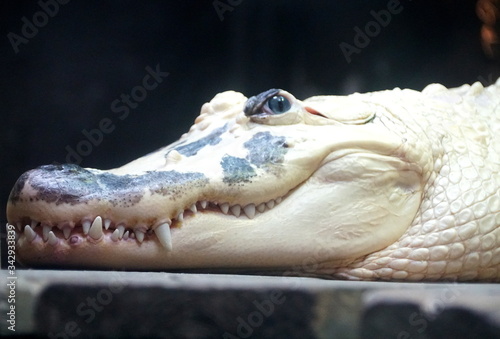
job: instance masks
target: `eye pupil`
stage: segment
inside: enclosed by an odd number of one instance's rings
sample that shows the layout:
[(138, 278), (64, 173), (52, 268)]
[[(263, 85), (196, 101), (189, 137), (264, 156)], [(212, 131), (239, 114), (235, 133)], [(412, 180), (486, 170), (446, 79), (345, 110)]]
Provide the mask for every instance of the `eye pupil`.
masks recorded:
[(280, 95), (276, 95), (276, 96), (271, 97), (268, 102), (268, 106), (271, 111), (276, 114), (282, 114), (289, 110), (291, 107), (289, 100), (285, 98), (286, 97)]

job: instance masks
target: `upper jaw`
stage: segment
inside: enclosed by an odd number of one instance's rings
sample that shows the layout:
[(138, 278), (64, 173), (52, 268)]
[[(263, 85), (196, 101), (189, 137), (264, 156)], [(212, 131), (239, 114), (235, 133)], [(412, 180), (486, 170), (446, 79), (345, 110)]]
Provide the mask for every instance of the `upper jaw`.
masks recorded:
[[(30, 265), (46, 264), (57, 265), (77, 264), (75, 257), (93, 254), (79, 263), (86, 266), (111, 267), (116, 260), (124, 267), (134, 267), (130, 257), (131, 253), (148, 256), (152, 253), (166, 254), (181, 247), (180, 253), (184, 253), (177, 237), (198, 238), (199, 234), (193, 233), (188, 226), (193, 219), (199, 221), (204, 219), (206, 215), (218, 215), (216, 226), (223, 228), (225, 218), (250, 220), (275, 207), (281, 202), (281, 197), (245, 204), (209, 195), (208, 182), (205, 177), (194, 172), (186, 173), (167, 171), (121, 176), (102, 171), (81, 168), (74, 165), (51, 165), (38, 168), (25, 173), (19, 180), (11, 194), (7, 209), (9, 223), (16, 226), (19, 239), (17, 246), (20, 262)], [(166, 181), (171, 183), (169, 189), (159, 184)], [(105, 260), (94, 253), (102, 253), (109, 258)], [(89, 183), (92, 189), (86, 189), (84, 182)], [(118, 180), (121, 184), (115, 187)], [(180, 229), (180, 233), (172, 232)]]
[(47, 165), (27, 172), (21, 176), (11, 192), (7, 208), (7, 216), (10, 224), (16, 225), (22, 233), (32, 241), (35, 237), (34, 232), (39, 224), (39, 235), (44, 241), (48, 241), (50, 231), (67, 240), (76, 233), (91, 240), (98, 241), (109, 232), (110, 240), (122, 239), (128, 229), (130, 235), (134, 234), (140, 239), (161, 227), (180, 227), (184, 219), (192, 217), (199, 210), (212, 211), (252, 219), (258, 214), (270, 209), (281, 199), (281, 195), (248, 202), (235, 200), (220, 193), (221, 183), (210, 179), (200, 172), (157, 171), (144, 173), (140, 175), (117, 175), (104, 171), (82, 168), (76, 165)]

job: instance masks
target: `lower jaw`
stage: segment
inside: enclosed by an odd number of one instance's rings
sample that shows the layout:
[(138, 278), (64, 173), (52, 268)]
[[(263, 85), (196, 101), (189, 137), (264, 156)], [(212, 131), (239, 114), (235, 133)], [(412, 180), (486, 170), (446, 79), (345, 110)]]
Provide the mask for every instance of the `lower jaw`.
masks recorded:
[(111, 230), (105, 231), (103, 237), (97, 241), (90, 239), (80, 231), (73, 231), (68, 240), (57, 234), (57, 243), (52, 245), (43, 239), (42, 231), (37, 226), (35, 239), (29, 240), (22, 232), (18, 239), (16, 257), (21, 264), (31, 267), (46, 267), (92, 269), (142, 270), (209, 269), (219, 268), (238, 269), (254, 269), (265, 270), (279, 268), (289, 268), (302, 263), (304, 258), (309, 257), (315, 258), (316, 253), (311, 253), (307, 240), (299, 239), (297, 243), (289, 244), (276, 225), (270, 226), (264, 213), (252, 220), (213, 213), (202, 213), (186, 219), (181, 227), (171, 227), (172, 247), (170, 251), (162, 246), (155, 234), (146, 233), (142, 242), (131, 237), (117, 241), (113, 241)]
[(78, 235), (73, 235), (80, 240), (73, 244), (61, 241), (54, 246), (49, 245), (40, 238), (30, 242), (22, 235), (17, 242), (16, 258), (23, 266), (45, 268), (116, 270), (157, 270), (202, 269), (251, 269), (256, 268), (264, 270), (272, 268), (292, 266), (292, 262), (287, 265), (283, 265), (278, 261), (272, 260), (272, 256), (263, 253), (259, 256), (249, 257), (247, 253), (236, 252), (230, 253), (226, 250), (220, 250), (215, 246), (218, 240), (213, 236), (200, 237), (196, 242), (196, 247), (186, 246), (177, 238), (174, 230), (172, 235), (174, 244), (172, 251), (167, 251), (160, 243), (155, 236), (146, 237), (142, 243), (130, 238), (116, 242), (105, 236), (98, 242), (87, 241)]

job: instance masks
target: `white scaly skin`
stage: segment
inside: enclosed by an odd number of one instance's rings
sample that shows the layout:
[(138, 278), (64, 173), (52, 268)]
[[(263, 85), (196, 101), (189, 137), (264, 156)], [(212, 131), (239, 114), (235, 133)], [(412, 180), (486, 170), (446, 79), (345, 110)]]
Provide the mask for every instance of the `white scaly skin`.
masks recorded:
[[(124, 188), (117, 189), (121, 192), (132, 191), (131, 200), (112, 204), (109, 199), (89, 194), (68, 203), (62, 199), (59, 204), (39, 197), (43, 189), (31, 187), (30, 171), (21, 182), (25, 185), (12, 194), (7, 209), (8, 221), (22, 231), (17, 244), (18, 256), (24, 264), (128, 269), (217, 268), (293, 271), (297, 274), (356, 279), (414, 280), (500, 280), (500, 81), (485, 89), (478, 83), (449, 90), (440, 85), (430, 85), (421, 92), (400, 89), (347, 96), (319, 96), (300, 101), (282, 90), (279, 94), (291, 101), (291, 108), (282, 114), (261, 113), (247, 116), (242, 112), (247, 98), (236, 92), (224, 92), (205, 105), (190, 131), (175, 143), (108, 173), (139, 176), (148, 171), (200, 172), (209, 180), (207, 185), (190, 185), (172, 188), (165, 183), (166, 195)], [(249, 157), (259, 149), (243, 146), (260, 132), (287, 140), (274, 148), (279, 154), (261, 166)], [(255, 176), (229, 184), (221, 162), (227, 155), (249, 161)], [(225, 124), (227, 128), (218, 141), (200, 148), (195, 155), (181, 155), (180, 147), (206, 137)], [(194, 203), (199, 211), (195, 213), (188, 211)], [(233, 207), (224, 215), (226, 204)]]

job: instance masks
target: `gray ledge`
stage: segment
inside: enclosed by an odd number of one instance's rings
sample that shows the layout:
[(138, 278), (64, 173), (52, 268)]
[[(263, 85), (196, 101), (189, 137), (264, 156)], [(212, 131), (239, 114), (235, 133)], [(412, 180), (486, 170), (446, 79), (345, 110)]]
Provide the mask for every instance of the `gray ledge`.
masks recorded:
[[(1, 336), (27, 335), (54, 338), (130, 337), (135, 338), (342, 338), (432, 338), (455, 337), (500, 338), (500, 284), (371, 282), (323, 280), (312, 278), (278, 277), (242, 275), (140, 272), (27, 270), (18, 269), (14, 280), (7, 270), (0, 271), (0, 306), (2, 317)], [(15, 304), (15, 333), (9, 329), (9, 308)], [(15, 302), (9, 285), (15, 280)]]

